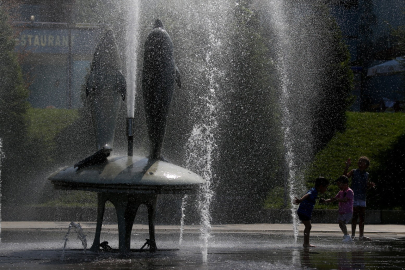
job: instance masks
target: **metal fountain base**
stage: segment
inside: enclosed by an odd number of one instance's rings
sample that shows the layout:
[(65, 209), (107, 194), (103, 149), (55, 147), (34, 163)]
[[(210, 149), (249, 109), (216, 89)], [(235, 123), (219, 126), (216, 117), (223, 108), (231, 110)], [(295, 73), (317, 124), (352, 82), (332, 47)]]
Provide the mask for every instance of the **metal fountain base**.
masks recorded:
[[(119, 250), (122, 252), (130, 252), (130, 247), (131, 233), (135, 217), (138, 209), (141, 204), (145, 204), (148, 210), (149, 234), (150, 239), (147, 240), (150, 252), (155, 252), (157, 249), (155, 238), (155, 225), (154, 223), (157, 198), (157, 194), (132, 194), (110, 193), (104, 192), (98, 194), (97, 224), (95, 237), (92, 246), (89, 250), (96, 251), (100, 251), (100, 237), (106, 201), (110, 201), (114, 205), (117, 214), (119, 238)], [(141, 249), (145, 248), (145, 244)]]
[(144, 157), (128, 156), (114, 157), (109, 158), (101, 164), (92, 165), (78, 170), (73, 167), (66, 168), (50, 176), (49, 179), (56, 189), (93, 191), (98, 193), (97, 228), (91, 251), (100, 251), (100, 237), (106, 201), (110, 201), (115, 207), (117, 215), (119, 236), (119, 252), (126, 253), (130, 251), (130, 242), (133, 223), (138, 209), (141, 204), (145, 204), (148, 210), (149, 232), (149, 238), (141, 249), (147, 246), (152, 253), (157, 250), (155, 235), (155, 215), (157, 198), (158, 194), (179, 194), (194, 193), (204, 181), (200, 176), (186, 169), (167, 162), (156, 160), (151, 160)]

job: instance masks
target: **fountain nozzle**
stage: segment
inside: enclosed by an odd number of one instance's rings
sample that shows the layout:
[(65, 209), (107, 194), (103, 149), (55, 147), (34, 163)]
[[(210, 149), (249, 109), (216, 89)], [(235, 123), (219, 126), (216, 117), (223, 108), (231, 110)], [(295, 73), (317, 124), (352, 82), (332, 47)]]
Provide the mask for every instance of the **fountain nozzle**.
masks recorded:
[(134, 132), (133, 130), (134, 118), (127, 118), (127, 127), (128, 145), (128, 156), (133, 156), (133, 142)]

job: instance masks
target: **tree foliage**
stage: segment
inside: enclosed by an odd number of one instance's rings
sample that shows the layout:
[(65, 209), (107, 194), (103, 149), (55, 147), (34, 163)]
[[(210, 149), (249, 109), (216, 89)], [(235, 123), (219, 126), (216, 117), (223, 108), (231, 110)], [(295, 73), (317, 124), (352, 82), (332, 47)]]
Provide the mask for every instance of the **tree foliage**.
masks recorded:
[[(323, 148), (332, 138), (336, 132), (345, 130), (346, 119), (346, 111), (352, 103), (352, 99), (351, 92), (353, 88), (353, 73), (350, 67), (350, 55), (347, 46), (343, 40), (341, 31), (334, 18), (326, 14), (319, 14), (323, 24), (322, 34), (325, 40), (321, 40), (328, 49), (328, 53), (324, 54), (324, 58), (320, 64), (319, 69), (319, 78), (320, 84), (318, 101), (315, 105), (313, 119), (314, 119), (313, 130), (314, 146), (316, 152)], [(320, 8), (319, 13), (328, 12)]]
[(2, 151), (4, 154), (4, 159), (2, 163), (2, 174), (3, 190), (7, 190), (10, 184), (24, 165), (23, 160), (25, 145), (25, 139), (27, 128), (27, 119), (26, 112), (29, 106), (27, 101), (28, 91), (25, 87), (17, 55), (14, 51), (15, 42), (12, 29), (9, 24), (9, 19), (2, 5), (0, 3), (0, 96), (0, 137), (2, 140)]
[(224, 219), (224, 212), (229, 213), (228, 217), (232, 220), (247, 221), (256, 219), (265, 199), (267, 192), (277, 184), (276, 172), (281, 159), (281, 152), (279, 148), (281, 141), (281, 134), (278, 119), (278, 98), (276, 73), (273, 54), (270, 45), (271, 34), (260, 22), (260, 11), (253, 8), (250, 1), (239, 1), (234, 9), (235, 22), (231, 39), (233, 51), (231, 72), (233, 91), (228, 95), (229, 100), (226, 106), (229, 120), (220, 127), (225, 131), (220, 147), (221, 171), (220, 185), (216, 191), (217, 195), (217, 207), (222, 216), (216, 216), (219, 220)]
[[(397, 38), (397, 44), (398, 55), (401, 56), (405, 56), (405, 25), (401, 25), (392, 30), (392, 32), (393, 36)], [(402, 88), (405, 94), (405, 71), (402, 75), (403, 86)], [(402, 64), (405, 69), (405, 60), (400, 64)], [(405, 15), (405, 10), (403, 15), (404, 17)]]

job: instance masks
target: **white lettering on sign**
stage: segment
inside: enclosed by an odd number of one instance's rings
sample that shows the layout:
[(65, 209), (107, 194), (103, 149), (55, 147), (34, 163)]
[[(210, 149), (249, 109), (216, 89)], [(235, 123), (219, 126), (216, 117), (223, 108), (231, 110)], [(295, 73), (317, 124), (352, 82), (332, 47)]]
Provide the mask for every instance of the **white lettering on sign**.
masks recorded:
[[(17, 46), (27, 46), (48, 47), (46, 46), (53, 47), (68, 47), (69, 45), (69, 37), (67, 36), (53, 35), (40, 35), (22, 34), (19, 39), (15, 40), (17, 41)], [(72, 35), (71, 38), (72, 46), (74, 39), (74, 35)]]

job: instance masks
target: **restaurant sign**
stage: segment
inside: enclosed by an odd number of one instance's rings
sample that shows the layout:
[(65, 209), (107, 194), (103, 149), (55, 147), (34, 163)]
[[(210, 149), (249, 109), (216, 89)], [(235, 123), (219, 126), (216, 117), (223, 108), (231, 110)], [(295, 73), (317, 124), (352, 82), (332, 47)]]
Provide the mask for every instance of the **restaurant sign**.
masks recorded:
[(16, 51), (29, 51), (35, 53), (64, 54), (69, 53), (69, 40), (71, 40), (71, 45), (70, 49), (73, 54), (93, 54), (101, 32), (97, 29), (33, 29), (25, 29), (21, 31), (16, 39)]

